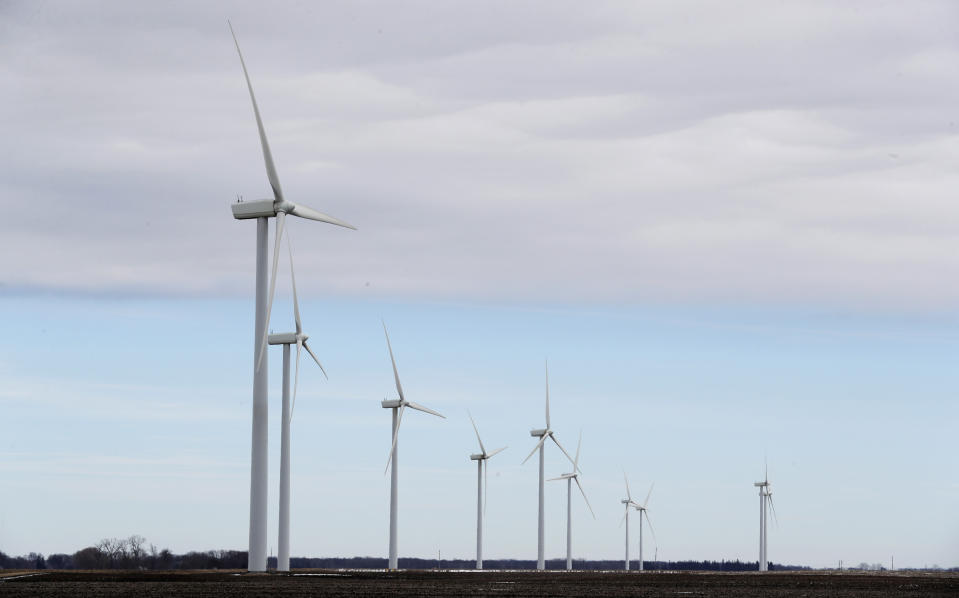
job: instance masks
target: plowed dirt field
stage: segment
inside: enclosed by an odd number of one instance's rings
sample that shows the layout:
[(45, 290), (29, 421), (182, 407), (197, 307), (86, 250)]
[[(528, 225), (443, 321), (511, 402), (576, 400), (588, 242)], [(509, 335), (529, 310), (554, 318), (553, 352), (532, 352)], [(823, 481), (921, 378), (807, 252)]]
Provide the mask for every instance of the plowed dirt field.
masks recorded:
[(104, 598), (123, 596), (156, 597), (166, 596), (216, 598), (259, 596), (305, 597), (310, 596), (350, 597), (367, 596), (512, 596), (536, 597), (559, 596), (631, 596), (679, 598), (714, 597), (832, 598), (839, 597), (954, 597), (959, 596), (959, 574), (857, 573), (808, 573), (772, 572), (768, 573), (610, 572), (537, 572), (339, 571), (297, 570), (292, 574), (251, 574), (224, 571), (171, 573), (131, 572), (49, 572), (44, 574), (0, 579), (0, 594), (3, 598), (50, 597)]

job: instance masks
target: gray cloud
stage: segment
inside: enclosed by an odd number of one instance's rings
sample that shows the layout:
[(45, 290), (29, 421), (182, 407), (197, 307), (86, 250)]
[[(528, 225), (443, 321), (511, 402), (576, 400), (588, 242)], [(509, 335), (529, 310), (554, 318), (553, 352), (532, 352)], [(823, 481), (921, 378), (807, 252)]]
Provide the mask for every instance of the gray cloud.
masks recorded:
[(299, 222), (291, 223), (304, 290), (315, 292), (504, 300), (797, 302), (922, 309), (952, 305), (959, 297), (955, 201), (959, 88), (953, 75), (959, 49), (948, 27), (958, 16), (952, 3), (866, 3), (603, 4), (586, 12), (580, 4), (525, 3), (284, 4), (264, 14), (258, 4), (135, 6), (108, 2), (92, 5), (7, 3), (0, 28), (0, 83), (9, 92), (2, 120), (0, 199), (8, 214), (0, 224), (0, 280), (8, 289), (191, 294), (246, 294), (251, 287), (253, 224), (233, 221), (227, 206), (237, 194), (256, 199), (268, 193), (248, 99), (225, 19), (231, 16), (243, 46), (287, 196), (358, 224), (357, 233)]

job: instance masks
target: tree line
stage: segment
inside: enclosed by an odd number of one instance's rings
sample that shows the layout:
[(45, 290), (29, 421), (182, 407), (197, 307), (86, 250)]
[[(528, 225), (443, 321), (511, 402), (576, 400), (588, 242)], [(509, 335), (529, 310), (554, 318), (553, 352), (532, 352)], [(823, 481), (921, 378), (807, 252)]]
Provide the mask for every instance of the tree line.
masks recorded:
[[(247, 551), (228, 550), (191, 551), (183, 554), (174, 554), (168, 549), (159, 549), (140, 535), (133, 535), (127, 538), (104, 538), (94, 545), (83, 548), (71, 554), (60, 553), (47, 555), (33, 552), (20, 556), (10, 556), (0, 550), (0, 569), (13, 569), (102, 570), (106, 569), (155, 570), (247, 569)], [(756, 571), (759, 564), (755, 561), (737, 560), (710, 561), (644, 561), (645, 570), (700, 571)], [(386, 569), (389, 561), (385, 558), (364, 556), (347, 558), (326, 558), (290, 557), (290, 567), (297, 569)], [(440, 559), (399, 558), (399, 567), (405, 569), (474, 569), (474, 559)], [(500, 559), (484, 559), (484, 569), (531, 570), (536, 568), (536, 560)], [(623, 560), (589, 560), (573, 559), (574, 570), (617, 570), (623, 568)], [(806, 566), (769, 563), (769, 570), (812, 570)], [(565, 559), (548, 559), (545, 567), (550, 570), (565, 570)], [(859, 570), (884, 570), (883, 566), (860, 563)], [(269, 557), (268, 568), (276, 569), (276, 557)], [(638, 560), (631, 560), (630, 570), (638, 569)]]
[(247, 552), (231, 550), (190, 551), (184, 554), (175, 554), (165, 548), (161, 550), (141, 536), (135, 535), (126, 538), (105, 538), (94, 545), (79, 550), (72, 554), (51, 554), (47, 556), (32, 552), (24, 556), (8, 556), (0, 550), (0, 569), (33, 569), (86, 570), (121, 569), (132, 570), (184, 570), (207, 569), (245, 569), (247, 565)]
[[(290, 568), (319, 569), (385, 569), (388, 564), (387, 558), (369, 557), (335, 558), (316, 558), (290, 557)], [(654, 561), (644, 560), (644, 569), (649, 570), (758, 571), (758, 563), (738, 560), (728, 561)], [(402, 569), (439, 569), (446, 570), (475, 569), (475, 559), (434, 559), (406, 558), (400, 557), (397, 565)], [(537, 565), (537, 560), (503, 559), (483, 559), (484, 569), (511, 570), (535, 570)], [(623, 569), (623, 559), (609, 560), (593, 560), (573, 559), (573, 568), (577, 570), (614, 570)], [(566, 570), (566, 558), (546, 559), (545, 564), (547, 570)], [(807, 566), (770, 564), (770, 570), (809, 570)], [(638, 570), (639, 560), (631, 560), (630, 570)]]

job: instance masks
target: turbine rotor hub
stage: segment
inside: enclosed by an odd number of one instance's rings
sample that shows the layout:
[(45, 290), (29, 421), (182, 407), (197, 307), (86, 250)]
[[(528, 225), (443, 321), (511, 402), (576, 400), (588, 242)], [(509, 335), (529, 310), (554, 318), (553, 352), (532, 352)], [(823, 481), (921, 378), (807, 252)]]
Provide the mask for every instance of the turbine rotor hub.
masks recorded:
[(294, 204), (283, 199), (275, 199), (274, 202), (274, 208), (276, 212), (283, 212), (288, 214), (292, 213), (296, 206)]

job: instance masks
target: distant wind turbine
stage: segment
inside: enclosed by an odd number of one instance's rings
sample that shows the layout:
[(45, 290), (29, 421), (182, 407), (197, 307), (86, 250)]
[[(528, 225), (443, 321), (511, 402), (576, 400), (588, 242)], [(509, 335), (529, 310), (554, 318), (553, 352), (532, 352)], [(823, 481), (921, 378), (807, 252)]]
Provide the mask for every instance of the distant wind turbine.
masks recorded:
[(571, 514), (571, 502), (572, 498), (571, 487), (573, 481), (575, 481), (593, 518), (595, 519), (595, 515), (586, 496), (583, 488), (578, 478), (579, 474), (578, 461), (580, 453), (582, 433), (580, 433), (576, 454), (573, 463), (573, 471), (551, 479), (548, 481), (563, 480), (567, 480), (567, 552), (566, 567), (568, 571), (572, 571), (572, 544), (571, 537), (572, 533)]
[[(290, 433), (292, 414), (298, 387), (299, 363), (302, 349), (306, 349), (326, 378), (326, 371), (306, 342), (309, 337), (303, 333), (299, 312), (292, 253), (288, 238), (288, 245), (293, 296), (295, 332), (270, 334), (268, 338), (269, 345), (283, 345), (283, 378), (281, 440), (280, 488), (277, 571), (289, 571), (290, 547)], [(293, 343), (297, 347), (293, 399), (292, 406), (290, 399), (290, 347)]]
[(389, 569), (394, 570), (398, 568), (397, 537), (398, 473), (397, 469), (398, 433), (403, 413), (406, 407), (434, 415), (446, 419), (441, 414), (418, 404), (405, 400), (390, 342), (389, 336), (384, 322), (383, 326), (387, 341), (399, 400), (382, 400), (381, 406), (392, 410), (392, 444), (386, 467), (391, 469), (390, 519), (389, 536)]
[(484, 515), (486, 507), (486, 494), (488, 490), (487, 482), (488, 464), (488, 459), (502, 451), (507, 447), (499, 448), (487, 453), (482, 441), (474, 420), (468, 411), (469, 418), (472, 424), (482, 453), (476, 454), (471, 454), (469, 459), (477, 461), (478, 465), (477, 490), (477, 545), (476, 568), (480, 571), (483, 567), (482, 551), (483, 547), (483, 539)]
[(544, 470), (544, 445), (547, 438), (551, 439), (572, 463), (573, 459), (556, 439), (550, 423), (548, 363), (546, 369), (546, 428), (530, 430), (530, 436), (541, 438), (529, 455), (522, 461), (523, 465), (539, 449), (539, 495), (538, 526), (538, 547), (537, 570), (545, 570), (544, 503), (544, 483), (545, 479)]
[(636, 503), (633, 504), (634, 508), (640, 512), (639, 533), (639, 570), (644, 571), (643, 550), (643, 519), (645, 516), (647, 523), (648, 523), (655, 543), (655, 534), (653, 528), (649, 519), (647, 509), (648, 503), (654, 484), (652, 484), (645, 500), (641, 505)]
[[(354, 229), (350, 224), (307, 207), (285, 200), (282, 192), (250, 79), (232, 25), (228, 22), (241, 63), (253, 107), (268, 179), (274, 198), (231, 204), (234, 219), (257, 219), (256, 250), (254, 348), (251, 471), (250, 514), (248, 565), (248, 571), (265, 571), (267, 564), (268, 451), (268, 386), (266, 348), (280, 242), (286, 214)], [(269, 295), (267, 294), (268, 220), (271, 216), (277, 218)]]
[(776, 518), (775, 509), (772, 500), (771, 485), (768, 480), (768, 464), (765, 468), (763, 481), (754, 483), (754, 487), (759, 487), (760, 507), (760, 527), (759, 560), (758, 567), (759, 571), (768, 571), (767, 536), (767, 525), (768, 521), (767, 512), (771, 508), (774, 519)]
[(620, 502), (625, 505), (624, 516), (620, 523), (621, 527), (625, 521), (625, 563), (624, 568), (628, 571), (630, 567), (629, 552), (629, 514), (631, 506), (634, 508), (640, 506), (631, 497), (630, 488), (628, 482), (628, 478), (624, 471), (624, 479), (626, 487), (626, 498), (621, 500)]

